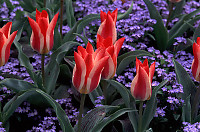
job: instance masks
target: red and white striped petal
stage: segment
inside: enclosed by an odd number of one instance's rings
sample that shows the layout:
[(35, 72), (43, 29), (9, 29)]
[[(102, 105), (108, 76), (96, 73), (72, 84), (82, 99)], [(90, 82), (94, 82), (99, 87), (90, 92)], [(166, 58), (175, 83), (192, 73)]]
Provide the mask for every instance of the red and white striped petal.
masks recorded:
[(199, 45), (196, 43), (194, 43), (193, 46), (193, 51), (194, 59), (192, 63), (192, 67), (191, 68), (193, 76), (195, 79), (195, 80), (200, 81), (200, 60), (199, 62), (200, 54), (200, 45)]
[(44, 38), (43, 34), (42, 34), (39, 26), (34, 20), (29, 17), (28, 18), (29, 22), (32, 29), (32, 33), (31, 37), (30, 42), (32, 48), (40, 53), (42, 53), (42, 52), (44, 45)]
[(102, 23), (101, 24), (99, 28), (97, 33), (99, 34), (105, 39), (108, 37), (112, 37), (113, 42), (114, 44), (117, 38), (117, 34), (116, 30), (115, 23), (110, 15), (107, 15), (107, 16), (106, 20)]
[(150, 98), (151, 96), (151, 85), (150, 80), (147, 73), (146, 72), (140, 65), (138, 68), (138, 72), (133, 80), (131, 84), (131, 94), (132, 94), (134, 98), (139, 100), (144, 101)]
[(155, 67), (155, 63), (156, 62), (152, 63), (149, 69), (149, 75), (150, 81), (152, 84), (153, 75), (154, 77)]
[(114, 23), (115, 21), (115, 27), (116, 25), (117, 17), (118, 11), (117, 7), (112, 13), (111, 15), (113, 19)]
[(4, 56), (2, 56), (2, 51), (3, 53), (2, 49), (7, 40), (7, 39), (4, 34), (4, 33), (0, 31), (0, 50), (1, 48), (0, 53), (0, 66), (4, 65), (3, 61), (2, 60)]
[(118, 39), (115, 43), (114, 45), (115, 51), (116, 56), (118, 56), (119, 53), (124, 42), (125, 38), (125, 37)]
[[(59, 13), (57, 13), (53, 18), (52, 20), (48, 26), (46, 34), (46, 50), (48, 50), (43, 53), (47, 53), (53, 48), (54, 40), (54, 28), (55, 28)], [(47, 15), (48, 17), (48, 14)]]
[(86, 48), (87, 53), (92, 54), (94, 53), (94, 50), (92, 45), (88, 42)]
[(72, 81), (75, 88), (79, 91), (84, 87), (85, 78), (86, 74), (86, 65), (84, 59), (76, 52), (74, 52), (74, 57), (76, 64), (73, 70), (73, 72)]
[(0, 31), (3, 32), (3, 33), (7, 39), (8, 39), (8, 38), (10, 35), (11, 28), (12, 26), (12, 22), (9, 22), (1, 28)]
[(89, 75), (87, 79), (87, 83), (86, 87), (87, 89), (87, 93), (89, 93), (93, 91), (98, 85), (101, 77), (101, 73), (103, 69), (103, 68), (107, 62), (107, 61), (109, 57), (107, 56), (105, 56), (105, 57), (101, 59), (97, 62), (96, 62)]
[(106, 12), (103, 12), (101, 9), (100, 13), (101, 23), (105, 21), (103, 20), (105, 20), (107, 16)]
[(17, 33), (17, 31), (16, 31), (12, 33), (6, 41), (6, 43), (4, 43), (3, 47), (1, 49), (1, 54), (2, 62), (3, 66), (8, 60), (10, 55), (10, 49), (11, 45), (13, 42)]
[(197, 37), (197, 44), (200, 45), (200, 37)]

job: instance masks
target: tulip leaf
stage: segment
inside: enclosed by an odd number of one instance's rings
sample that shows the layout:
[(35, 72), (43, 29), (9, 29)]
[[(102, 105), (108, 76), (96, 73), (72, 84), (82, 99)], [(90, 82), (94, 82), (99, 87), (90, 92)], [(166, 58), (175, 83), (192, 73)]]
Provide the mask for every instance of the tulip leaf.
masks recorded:
[(54, 30), (54, 41), (53, 50), (57, 50), (62, 44), (62, 40), (60, 32), (58, 30), (58, 26), (57, 24)]
[(33, 71), (34, 69), (30, 62), (29, 58), (24, 54), (22, 50), (22, 45), (21, 47), (20, 43), (15, 40), (14, 39), (14, 43), (18, 51), (18, 58), (21, 66), (24, 66), (29, 74), (31, 78), (34, 82), (35, 83), (38, 85), (37, 82), (37, 76)]
[(200, 12), (200, 9), (198, 9), (190, 13), (183, 16), (172, 28), (169, 32), (169, 37), (171, 40), (172, 36), (174, 36), (175, 33), (178, 32), (179, 28), (183, 26), (182, 25), (186, 22), (184, 21), (187, 21), (191, 18), (196, 14)]
[(197, 28), (196, 28), (194, 33), (193, 36), (193, 41), (196, 41), (198, 36), (199, 38), (200, 36), (200, 23)]
[(180, 2), (176, 3), (176, 7), (174, 11), (173, 11), (171, 16), (170, 17), (171, 20), (178, 16), (182, 13), (184, 5), (185, 5), (185, 0), (181, 0)]
[(19, 92), (33, 88), (36, 88), (34, 85), (28, 82), (21, 80), (11, 78), (7, 78), (3, 80), (0, 82), (1, 85), (3, 85), (17, 93)]
[(190, 101), (191, 95), (190, 95), (185, 99), (185, 103), (183, 104), (182, 111), (182, 120), (183, 122), (187, 122), (191, 123), (192, 120), (191, 115), (191, 106)]
[(2, 116), (4, 117), (2, 117), (3, 121), (2, 121), (3, 123), (7, 122), (7, 121), (10, 117), (15, 111), (23, 101), (24, 101), (29, 97), (35, 92), (35, 89), (31, 89), (27, 90), (27, 91), (20, 94), (19, 93), (16, 95), (8, 102), (7, 103), (4, 107), (2, 112)]
[(67, 23), (70, 28), (72, 28), (76, 22), (74, 15), (73, 7), (72, 4), (72, 0), (65, 0), (66, 9)]
[(57, 116), (59, 122), (61, 126), (63, 132), (74, 132), (74, 130), (70, 123), (70, 122), (65, 112), (62, 108), (51, 96), (39, 89), (36, 89), (36, 92), (40, 93), (44, 98), (45, 96), (45, 98), (48, 102), (53, 108), (54, 109)]
[[(81, 132), (88, 132), (97, 124), (104, 118), (105, 118), (106, 113), (114, 109), (119, 107), (113, 106), (101, 106), (93, 109), (82, 118), (81, 127)], [(74, 128), (76, 132), (78, 129), (78, 124), (77, 123), (75, 127)]]
[(62, 45), (52, 54), (50, 58), (50, 62), (45, 66), (45, 83), (46, 91), (48, 94), (52, 94), (52, 93), (55, 89), (57, 79), (60, 71), (59, 64), (64, 57), (67, 52), (74, 46), (80, 43), (74, 42), (68, 42)]
[(146, 106), (143, 113), (143, 118), (142, 122), (143, 120), (142, 125), (143, 125), (142, 128), (143, 130), (141, 131), (145, 131), (148, 127), (155, 114), (157, 106), (157, 99), (156, 97), (159, 89), (163, 87), (168, 81), (169, 80), (165, 80), (161, 82), (158, 86), (153, 89), (152, 94), (152, 95), (149, 101), (147, 101)]
[[(135, 101), (135, 100), (131, 94), (129, 90), (127, 90), (127, 88), (120, 83), (116, 81), (112, 80), (107, 80), (113, 87), (117, 89), (117, 90), (120, 94), (121, 95), (124, 102), (127, 108), (133, 108), (131, 109), (136, 110)], [(132, 124), (134, 131), (138, 131), (137, 130), (138, 125), (137, 127), (138, 113), (135, 111), (128, 113), (129, 118)]]
[(139, 51), (131, 51), (122, 55), (118, 57), (118, 64), (117, 73), (116, 71), (117, 75), (120, 75), (129, 64), (134, 61), (136, 57), (147, 56), (154, 56), (148, 52), (141, 50), (137, 50)]
[(173, 60), (173, 61), (175, 69), (176, 74), (176, 78), (178, 82), (178, 83), (182, 84), (183, 88), (183, 93), (181, 95), (183, 100), (185, 101), (186, 99), (189, 95), (193, 95), (194, 92), (195, 94), (196, 88), (196, 87), (192, 80), (184, 68), (174, 59)]
[(132, 1), (131, 5), (127, 11), (123, 14), (119, 14), (118, 13), (117, 20), (121, 20), (122, 19), (127, 18), (132, 11), (133, 7), (133, 3)]
[(119, 110), (112, 114), (107, 117), (106, 117), (101, 121), (94, 126), (91, 130), (91, 132), (101, 132), (104, 127), (111, 122), (120, 116), (126, 113), (127, 112), (132, 112), (133, 110), (129, 108), (122, 108), (124, 109), (119, 109)]
[(168, 43), (168, 47), (171, 47), (169, 46), (173, 45), (173, 43), (177, 40), (173, 39), (180, 36), (191, 27), (189, 26), (192, 25), (196, 22), (196, 21), (200, 19), (200, 16), (196, 16), (198, 17), (194, 17), (193, 19), (189, 20), (183, 22), (178, 29), (174, 31), (172, 35), (169, 39)]
[(36, 7), (37, 6), (33, 4), (33, 1), (26, 0), (22, 0), (21, 2), (20, 0), (20, 6), (26, 11), (31, 12), (36, 11), (34, 10), (39, 7)]
[(99, 19), (100, 19), (100, 15), (98, 14), (91, 14), (89, 15), (88, 15), (82, 19), (76, 22), (75, 24), (68, 33), (64, 36), (63, 41), (64, 42), (70, 41), (74, 40), (74, 39), (76, 35), (73, 33), (76, 33), (81, 34), (83, 30), (84, 27), (94, 20)]
[(126, 120), (120, 120), (118, 121), (122, 124), (123, 132), (133, 132), (134, 131), (130, 121), (129, 119), (124, 119)]
[(150, 14), (151, 19), (154, 19), (158, 22), (154, 25), (153, 25), (156, 41), (158, 47), (161, 51), (165, 50), (168, 46), (168, 42), (167, 44), (169, 37), (169, 35), (167, 30), (163, 23), (161, 15), (159, 13), (156, 8), (152, 3), (150, 0), (143, 0), (147, 6), (148, 9)]

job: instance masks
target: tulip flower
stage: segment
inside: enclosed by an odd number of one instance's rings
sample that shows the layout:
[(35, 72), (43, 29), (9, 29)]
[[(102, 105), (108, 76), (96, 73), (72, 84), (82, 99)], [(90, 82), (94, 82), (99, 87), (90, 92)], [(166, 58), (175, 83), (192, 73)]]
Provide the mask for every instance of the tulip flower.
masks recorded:
[(1, 28), (0, 29), (0, 66), (2, 66), (8, 61), (10, 54), (10, 49), (11, 45), (13, 42), (17, 33), (17, 31), (15, 31), (10, 35), (11, 28), (12, 26), (12, 22), (9, 22)]
[(192, 64), (191, 70), (192, 70), (193, 77), (194, 77), (196, 81), (200, 81), (200, 53), (199, 55), (200, 51), (200, 37), (198, 37), (197, 40), (197, 42), (194, 42), (193, 45), (193, 52), (194, 58)]
[(148, 61), (146, 58), (142, 65), (142, 62), (136, 58), (136, 75), (134, 79), (132, 80), (131, 89), (131, 93), (135, 99), (141, 100), (142, 101), (149, 100), (151, 96), (152, 92), (152, 90), (151, 85), (155, 69), (155, 61), (150, 67), (150, 69), (148, 65)]
[(101, 73), (109, 57), (107, 56), (105, 56), (105, 50), (102, 48), (97, 49), (94, 53), (94, 51), (92, 45), (88, 42), (86, 49), (85, 50), (82, 46), (78, 46), (78, 52), (74, 52), (74, 57), (76, 65), (75, 66), (73, 70), (73, 74), (72, 81), (75, 88), (82, 94), (87, 94), (93, 91), (98, 85), (101, 77)]
[[(107, 14), (105, 12), (101, 11), (100, 15), (101, 19), (101, 24), (97, 32), (97, 34), (101, 35), (104, 39), (109, 38), (107, 37), (111, 37), (113, 41), (114, 44), (117, 39), (116, 25), (117, 17), (118, 10), (117, 9), (112, 12), (112, 14), (109, 10)], [(97, 38), (98, 40), (98, 35)]]
[(102, 48), (106, 49), (106, 53), (105, 54), (110, 57), (109, 58), (107, 63), (102, 73), (102, 78), (107, 79), (113, 78), (116, 72), (117, 64), (117, 58), (120, 50), (122, 46), (125, 39), (124, 37), (122, 38), (121, 38), (114, 43), (114, 44), (113, 46), (113, 41), (111, 37), (109, 37), (105, 39), (101, 36), (102, 35), (97, 34), (97, 49), (101, 47)]
[(55, 28), (58, 17), (59, 12), (54, 16), (51, 22), (49, 24), (49, 17), (47, 11), (43, 10), (44, 11), (40, 12), (36, 9), (36, 21), (35, 21), (29, 17), (28, 18), (30, 25), (32, 29), (32, 34), (30, 40), (31, 47), (35, 50), (41, 54), (46, 54), (53, 48), (54, 38), (54, 28)]

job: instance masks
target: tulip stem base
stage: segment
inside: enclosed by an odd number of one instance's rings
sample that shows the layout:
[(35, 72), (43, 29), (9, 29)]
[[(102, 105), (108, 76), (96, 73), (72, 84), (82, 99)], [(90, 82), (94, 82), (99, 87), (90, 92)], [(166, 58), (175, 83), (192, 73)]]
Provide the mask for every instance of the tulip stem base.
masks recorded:
[(84, 105), (86, 94), (81, 94), (80, 108), (79, 110), (78, 123), (78, 132), (81, 132), (81, 127), (82, 117), (84, 106)]
[(143, 115), (142, 117), (143, 109), (143, 101), (140, 101), (139, 111), (139, 115), (138, 126), (138, 132), (142, 132), (142, 121)]
[(45, 56), (46, 55), (42, 54), (41, 59), (41, 67), (42, 77), (42, 81), (44, 87), (45, 85), (45, 78), (44, 65)]
[(108, 82), (105, 81), (107, 80), (101, 80), (101, 86), (103, 90), (104, 100), (104, 105), (107, 105), (108, 101), (107, 103), (107, 92)]

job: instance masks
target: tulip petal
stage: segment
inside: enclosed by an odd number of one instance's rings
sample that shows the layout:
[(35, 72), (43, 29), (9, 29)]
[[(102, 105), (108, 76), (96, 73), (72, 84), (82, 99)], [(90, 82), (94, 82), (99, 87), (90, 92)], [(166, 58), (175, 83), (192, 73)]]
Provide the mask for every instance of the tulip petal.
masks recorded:
[(48, 27), (46, 37), (46, 43), (48, 52), (53, 48), (54, 38), (54, 28), (55, 28), (59, 13), (57, 13), (53, 18)]
[(134, 98), (139, 100), (144, 101), (150, 98), (151, 96), (151, 85), (150, 80), (145, 70), (140, 66), (138, 68), (138, 72), (133, 80), (131, 84), (131, 92)]
[(5, 42), (2, 48), (1, 47), (1, 52), (2, 64), (4, 64), (8, 61), (10, 54), (10, 49), (11, 45), (13, 42), (17, 33), (17, 31), (16, 31), (12, 33), (6, 41), (6, 44)]
[(31, 37), (30, 42), (32, 48), (40, 53), (42, 52), (44, 45), (44, 37), (41, 32), (39, 25), (32, 19), (29, 17), (28, 18), (29, 22), (32, 29), (32, 33)]
[(200, 81), (200, 75), (199, 77), (200, 71), (200, 60), (199, 62), (200, 54), (200, 46), (196, 43), (194, 43), (193, 46), (193, 51), (194, 59), (192, 63), (192, 68), (191, 66), (193, 77), (196, 79), (194, 80)]
[(152, 83), (153, 75), (154, 77), (155, 67), (155, 63), (156, 62), (152, 63), (149, 69), (149, 75), (151, 83)]
[(92, 45), (88, 42), (86, 48), (87, 53), (92, 54), (94, 53), (94, 50)]
[(146, 58), (143, 63), (142, 65), (141, 65), (148, 75), (149, 77), (149, 67), (147, 58)]
[(103, 12), (101, 9), (100, 13), (101, 23), (105, 20), (107, 16), (106, 12)]
[(112, 37), (113, 42), (115, 42), (117, 38), (117, 34), (115, 24), (111, 16), (109, 15), (108, 14), (106, 20), (102, 23), (101, 24), (99, 28), (97, 33), (99, 34), (105, 39), (108, 37)]
[(200, 37), (197, 37), (197, 44), (200, 45)]
[(115, 51), (116, 56), (118, 56), (119, 53), (124, 42), (125, 38), (125, 37), (118, 39), (115, 43), (114, 45)]
[(88, 53), (87, 53), (86, 49), (81, 46), (78, 46), (78, 54), (82, 56), (82, 58), (85, 58)]
[(72, 81), (75, 88), (77, 88), (78, 91), (80, 91), (84, 86), (86, 71), (86, 65), (83, 58), (76, 52), (74, 52), (74, 57), (76, 64), (73, 70), (73, 74)]
[(0, 55), (0, 66), (4, 65), (4, 63), (2, 61), (2, 48), (6, 42), (7, 40), (3, 32), (0, 31), (0, 50), (1, 48)]
[(107, 56), (103, 58), (96, 63), (95, 64), (88, 77), (87, 82), (87, 87), (86, 85), (87, 89), (87, 93), (89, 93), (93, 91), (98, 85), (101, 77), (101, 73), (103, 69), (103, 68), (107, 62), (107, 61), (109, 57)]
[(1, 28), (0, 31), (2, 31), (7, 39), (8, 39), (8, 38), (10, 35), (11, 28), (12, 26), (12, 22), (9, 22)]
[(113, 19), (114, 23), (115, 21), (115, 25), (116, 27), (117, 16), (118, 12), (118, 8), (116, 8), (112, 13), (111, 15)]

